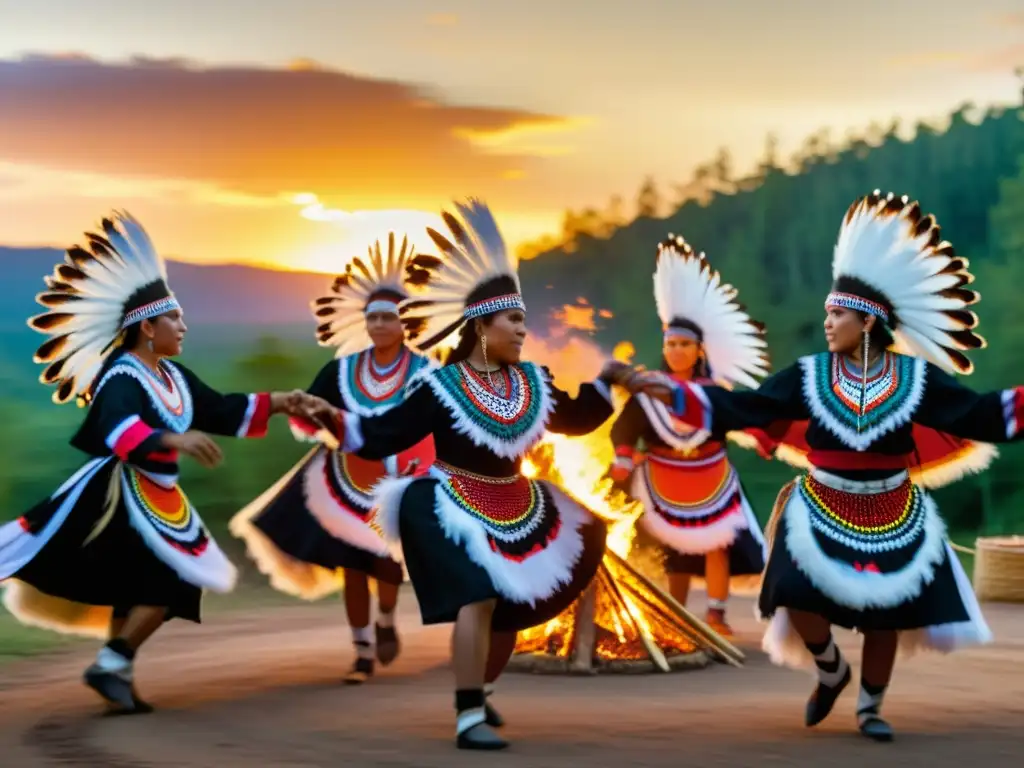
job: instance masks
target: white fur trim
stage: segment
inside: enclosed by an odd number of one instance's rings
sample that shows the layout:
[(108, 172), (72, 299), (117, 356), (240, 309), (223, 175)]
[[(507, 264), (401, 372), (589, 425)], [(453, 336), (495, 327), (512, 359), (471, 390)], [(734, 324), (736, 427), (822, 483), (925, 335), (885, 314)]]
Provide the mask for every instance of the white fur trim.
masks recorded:
[(705, 526), (685, 528), (676, 527), (664, 519), (654, 507), (659, 508), (666, 514), (683, 519), (690, 518), (699, 518), (710, 513), (718, 505), (710, 504), (693, 509), (684, 509), (672, 506), (663, 499), (655, 500), (650, 487), (650, 459), (633, 474), (631, 493), (645, 508), (639, 523), (662, 544), (682, 554), (704, 554), (731, 546), (735, 541), (739, 531), (749, 528), (750, 522), (743, 507), (747, 505), (735, 471), (730, 467), (731, 476), (726, 491), (717, 497), (719, 504), (738, 493), (740, 498), (740, 506), (713, 523)]
[[(521, 562), (510, 561), (492, 550), (488, 531), (484, 525), (452, 501), (445, 490), (447, 477), (441, 469), (435, 466), (430, 468), (430, 477), (436, 481), (434, 511), (447, 538), (464, 547), (469, 558), (487, 571), (496, 590), (511, 601), (533, 605), (538, 601), (546, 599), (571, 580), (574, 567), (583, 552), (583, 542), (580, 530), (592, 514), (578, 502), (552, 484), (542, 481), (530, 481), (548, 491), (554, 504), (542, 510), (545, 515), (557, 514), (561, 519), (561, 527), (555, 539), (544, 549)], [(384, 478), (375, 489), (378, 524), (389, 542), (400, 538), (398, 514), (402, 496), (410, 483), (423, 478)]]
[[(379, 556), (387, 556), (388, 548), (381, 535), (357, 514), (358, 506), (368, 510), (373, 505), (373, 499), (344, 482), (334, 464), (338, 456), (321, 449), (303, 472), (303, 487), (307, 508), (311, 514), (329, 534), (346, 543)], [(350, 508), (336, 499), (329, 485), (325, 472), (331, 472), (346, 495)]]
[(835, 435), (843, 444), (857, 451), (865, 451), (877, 440), (911, 421), (920, 404), (925, 391), (927, 364), (923, 359), (914, 359), (911, 371), (910, 391), (903, 402), (884, 419), (864, 431), (858, 432), (837, 421), (824, 402), (822, 394), (818, 389), (816, 372), (817, 360), (823, 356), (828, 356), (831, 364), (831, 353), (822, 353), (815, 355), (809, 355), (800, 359), (803, 375), (803, 394), (813, 418)]
[(945, 544), (945, 553), (953, 572), (958, 591), (958, 595), (968, 615), (968, 621), (929, 626), (919, 630), (901, 632), (899, 640), (901, 657), (909, 657), (922, 650), (949, 653), (967, 647), (991, 643), (993, 639), (992, 633), (983, 615), (971, 584), (956, 554), (946, 540)]
[(894, 607), (919, 595), (924, 586), (933, 580), (936, 567), (940, 564), (944, 556), (945, 525), (938, 513), (933, 500), (924, 491), (920, 491), (920, 500), (923, 507), (921, 529), (924, 539), (914, 559), (898, 572), (886, 574), (855, 570), (852, 566), (828, 557), (820, 548), (813, 532), (812, 511), (804, 501), (798, 484), (791, 494), (783, 514), (786, 545), (798, 567), (821, 593), (838, 604), (857, 610)]
[[(378, 481), (373, 490), (374, 510), (370, 524), (378, 529), (388, 548), (389, 554), (395, 559), (402, 563), (400, 527), (399, 513), (403, 496), (410, 484), (421, 478), (410, 476), (387, 476)], [(424, 515), (429, 512), (424, 510)]]
[(438, 375), (431, 375), (425, 378), (435, 395), (450, 413), (455, 430), (469, 438), (475, 445), (486, 448), (501, 458), (516, 459), (522, 456), (534, 445), (543, 438), (554, 404), (549, 381), (542, 369), (532, 363), (524, 362), (518, 366), (526, 371), (525, 377), (528, 382), (534, 374), (541, 383), (540, 392), (533, 392), (534, 396), (539, 396), (540, 400), (535, 421), (527, 430), (514, 440), (506, 441), (488, 433), (476, 425), (451, 394), (438, 379)]
[(339, 571), (333, 571), (314, 564), (301, 562), (284, 553), (251, 522), (308, 465), (318, 449), (313, 449), (278, 481), (233, 517), (228, 525), (230, 533), (244, 542), (248, 553), (260, 572), (268, 577), (273, 588), (281, 592), (307, 600), (317, 600), (340, 590), (343, 585), (343, 574)]
[[(969, 621), (938, 625), (899, 632), (899, 657), (904, 660), (922, 651), (949, 653), (971, 646), (992, 643), (993, 636), (985, 620), (970, 583), (955, 553), (946, 541), (943, 546), (953, 570), (959, 597), (968, 613)], [(787, 609), (782, 607), (777, 609), (769, 623), (762, 640), (762, 648), (774, 664), (798, 669), (807, 668), (814, 670), (813, 658), (790, 621)], [(755, 614), (759, 620), (763, 619), (755, 603)]]
[(127, 468), (121, 476), (121, 497), (133, 528), (139, 533), (145, 543), (156, 556), (175, 571), (182, 579), (195, 586), (223, 593), (229, 592), (234, 588), (238, 572), (221, 550), (202, 522), (197, 511), (186, 498), (196, 525), (204, 528), (208, 541), (206, 548), (199, 556), (188, 555), (170, 545), (156, 529), (150, 519), (139, 506), (131, 489)]
[(651, 398), (643, 393), (638, 393), (636, 397), (650, 425), (659, 438), (667, 445), (674, 450), (684, 452), (697, 448), (709, 439), (710, 433), (707, 429), (701, 428), (695, 429), (673, 417), (671, 411), (663, 402)]
[(3, 599), (4, 607), (24, 625), (35, 627), (66, 634), (107, 640), (113, 611), (112, 606), (96, 606), (79, 603), (45, 594), (27, 583), (16, 579), (9, 579), (3, 583), (4, 592)]

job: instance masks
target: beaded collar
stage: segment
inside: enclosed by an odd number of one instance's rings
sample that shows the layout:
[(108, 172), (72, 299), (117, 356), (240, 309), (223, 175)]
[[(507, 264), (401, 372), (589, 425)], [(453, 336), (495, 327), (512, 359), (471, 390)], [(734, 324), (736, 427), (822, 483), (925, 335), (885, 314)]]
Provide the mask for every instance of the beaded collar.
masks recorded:
[(910, 422), (921, 401), (926, 381), (926, 362), (920, 359), (886, 351), (878, 371), (868, 377), (865, 398), (865, 411), (858, 424), (859, 407), (862, 382), (858, 372), (851, 371), (849, 365), (837, 355), (823, 353), (802, 358), (800, 362), (803, 373), (803, 393), (812, 416), (830, 431), (845, 445), (857, 451), (865, 451), (877, 440)]
[(96, 387), (95, 393), (97, 397), (106, 383), (116, 375), (127, 375), (135, 379), (142, 387), (158, 415), (172, 431), (182, 433), (188, 430), (192, 423), (194, 410), (191, 393), (185, 380), (179, 369), (171, 361), (161, 360), (159, 365), (165, 376), (160, 378), (134, 355), (126, 353), (106, 372)]
[(543, 437), (553, 405), (547, 378), (539, 367), (532, 363), (526, 362), (506, 367), (501, 374), (504, 378), (505, 392), (500, 394), (492, 389), (485, 375), (479, 374), (465, 362), (441, 367), (426, 379), (435, 395), (451, 414), (454, 428), (477, 445), (487, 448), (500, 457), (512, 459), (518, 458)]
[(404, 398), (406, 385), (411, 377), (425, 366), (427, 358), (413, 353), (405, 347), (393, 363), (382, 368), (373, 361), (373, 348), (340, 358), (338, 369), (338, 388), (347, 410), (364, 417), (380, 414), (400, 402)]

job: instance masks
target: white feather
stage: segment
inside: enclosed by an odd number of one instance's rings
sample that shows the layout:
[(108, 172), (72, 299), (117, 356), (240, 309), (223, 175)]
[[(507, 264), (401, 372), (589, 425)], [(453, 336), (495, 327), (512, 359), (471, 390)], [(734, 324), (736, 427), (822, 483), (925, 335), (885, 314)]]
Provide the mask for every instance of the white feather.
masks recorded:
[(402, 316), (426, 322), (419, 338), (428, 339), (462, 319), (467, 298), (479, 285), (498, 277), (510, 277), (518, 290), (522, 290), (518, 275), (518, 258), (507, 247), (494, 216), (487, 205), (477, 199), (470, 199), (465, 203), (456, 203), (455, 207), (459, 215), (462, 233), (449, 225), (450, 234), (447, 238), (452, 247), (444, 247), (442, 264), (430, 282), (428, 291), (423, 298), (429, 300), (429, 304), (421, 306), (408, 306), (419, 299), (408, 299), (401, 308)]
[[(338, 287), (336, 292), (324, 295), (310, 303), (313, 313), (330, 308), (331, 314), (315, 316), (319, 326), (326, 326), (330, 335), (320, 341), (321, 346), (336, 347), (335, 357), (341, 358), (372, 346), (372, 341), (366, 330), (364, 313), (371, 296), (382, 290), (391, 291), (405, 297), (410, 296), (410, 288), (406, 285), (407, 270), (415, 255), (414, 247), (403, 237), (400, 247), (396, 247), (394, 233), (389, 234), (386, 261), (382, 254), (380, 240), (368, 247), (368, 257), (361, 260), (369, 275), (357, 267), (349, 266), (347, 283)], [(326, 299), (330, 299), (329, 303), (320, 303)]]
[(716, 379), (756, 388), (757, 379), (767, 374), (769, 365), (762, 331), (735, 301), (738, 292), (732, 285), (722, 283), (720, 274), (711, 268), (703, 253), (696, 254), (682, 238), (670, 235), (669, 241), (660, 248), (654, 279), (655, 300), (659, 318), (666, 327), (675, 319), (687, 319), (702, 330), (705, 351), (712, 374)]
[[(139, 222), (125, 212), (115, 212), (102, 232), (89, 236), (89, 248), (96, 258), (77, 264), (68, 254), (62, 262), (79, 270), (84, 276), (66, 280), (59, 274), (60, 264), (53, 269), (53, 280), (72, 285), (71, 289), (56, 289), (48, 292), (77, 296), (78, 300), (63, 303), (30, 320), (30, 324), (41, 318), (68, 315), (66, 321), (46, 330), (34, 329), (51, 337), (68, 336), (60, 354), (46, 365), (63, 360), (60, 376), (55, 383), (58, 389), (66, 383), (73, 383), (68, 399), (84, 393), (99, 370), (113, 341), (120, 335), (124, 304), (136, 291), (158, 280), (166, 280), (166, 265)], [(97, 236), (109, 242), (109, 248), (96, 241)], [(53, 400), (60, 402), (56, 392)]]
[[(949, 372), (969, 373), (951, 357), (953, 351), (972, 348), (948, 336), (950, 332), (969, 330), (962, 322), (951, 317), (945, 312), (966, 310), (970, 303), (957, 296), (941, 296), (940, 292), (972, 282), (974, 277), (966, 272), (968, 260), (946, 253), (952, 250), (947, 240), (931, 246), (937, 224), (929, 227), (915, 237), (914, 232), (922, 218), (918, 207), (905, 196), (894, 206), (892, 194), (883, 198), (877, 190), (874, 194), (860, 199), (850, 207), (840, 229), (833, 255), (833, 278), (847, 277), (856, 278), (886, 297), (892, 306), (896, 321), (894, 332), (897, 349), (909, 354), (920, 356)], [(954, 273), (945, 272), (955, 257), (964, 262), (964, 268)], [(978, 341), (983, 347), (985, 341), (977, 336)]]

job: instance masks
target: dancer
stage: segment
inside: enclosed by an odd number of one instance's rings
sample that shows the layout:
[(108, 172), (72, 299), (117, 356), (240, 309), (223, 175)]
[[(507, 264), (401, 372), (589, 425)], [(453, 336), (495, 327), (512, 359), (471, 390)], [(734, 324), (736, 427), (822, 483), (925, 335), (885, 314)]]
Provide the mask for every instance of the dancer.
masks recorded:
[[(662, 546), (671, 595), (682, 605), (686, 605), (692, 575), (706, 577), (708, 598), (707, 623), (721, 635), (733, 635), (725, 617), (731, 575), (759, 574), (765, 566), (765, 542), (737, 474), (726, 456), (725, 434), (691, 428), (672, 418), (664, 403), (641, 393), (629, 399), (610, 431), (616, 457), (610, 473), (615, 484), (644, 505), (641, 524)], [(763, 329), (735, 302), (736, 291), (711, 268), (703, 253), (697, 255), (682, 237), (671, 236), (659, 245), (654, 284), (656, 308), (664, 329), (662, 369), (677, 381), (739, 383), (753, 388), (768, 369)], [(647, 450), (638, 454), (637, 443), (642, 440)]]
[(126, 213), (102, 220), (102, 234), (87, 233), (88, 249), (72, 246), (37, 300), (50, 311), (29, 320), (30, 327), (51, 337), (37, 350), (34, 361), (48, 364), (40, 381), (57, 386), (52, 399), (59, 404), (75, 399), (89, 410), (70, 444), (93, 457), (53, 494), (16, 520), (0, 528), (0, 580), (4, 581), (6, 607), (24, 623), (72, 633), (107, 636), (108, 641), (84, 675), (84, 681), (120, 713), (147, 713), (153, 708), (135, 694), (133, 663), (139, 647), (166, 621), (174, 617), (199, 622), (202, 590), (231, 591), (237, 574), (178, 485), (178, 456), (185, 453), (206, 468), (220, 463), (221, 450), (205, 433), (241, 437), (264, 436), (270, 415), (281, 412), (316, 420), (329, 407), (302, 392), (222, 395), (201, 382), (190, 370), (166, 359), (179, 354), (186, 330), (181, 307), (167, 285), (165, 266), (140, 224)]
[(1024, 413), (1024, 387), (979, 395), (956, 381), (950, 373), (969, 374), (974, 368), (963, 351), (985, 346), (969, 308), (980, 297), (966, 287), (973, 279), (967, 264), (941, 236), (935, 219), (905, 197), (881, 197), (878, 191), (853, 203), (843, 220), (834, 254), (832, 291), (826, 301), (825, 334), (829, 352), (809, 356), (768, 378), (753, 392), (733, 392), (693, 383), (676, 383), (673, 411), (689, 424), (719, 431), (759, 426), (778, 436), (802, 420), (811, 470), (784, 488), (776, 504), (775, 534), (759, 601), (760, 614), (771, 621), (763, 644), (776, 663), (795, 665), (815, 661), (819, 683), (806, 707), (806, 725), (813, 726), (825, 719), (851, 678), (850, 667), (833, 640), (830, 624), (855, 629), (864, 635), (862, 676), (856, 710), (860, 733), (872, 739), (889, 742), (894, 732), (880, 712), (898, 650), (932, 649), (948, 652), (964, 645), (989, 642), (992, 637), (967, 578), (947, 539), (936, 505), (920, 484), (925, 467), (915, 450), (920, 428), (931, 432), (932, 464), (942, 461), (933, 447), (945, 438), (950, 461), (955, 461), (963, 440), (1002, 442), (1020, 439)]
[[(337, 591), (343, 577), (345, 605), (357, 657), (344, 682), (361, 685), (374, 673), (374, 657), (385, 666), (397, 658), (400, 648), (394, 617), (403, 573), (401, 564), (389, 556), (386, 542), (370, 524), (372, 486), (386, 475), (425, 469), (433, 460), (433, 442), (429, 437), (416, 447), (382, 461), (370, 461), (321, 446), (312, 452), (263, 495), (235, 516), (229, 529), (246, 542), (249, 553), (277, 590), (312, 600)], [(397, 305), (410, 295), (410, 285), (424, 283), (430, 274), (423, 266), (412, 268), (413, 251), (404, 238), (398, 251), (391, 233), (385, 258), (378, 243), (370, 248), (367, 263), (357, 257), (334, 282), (331, 293), (312, 302), (319, 344), (337, 348), (336, 357), (321, 369), (308, 391), (338, 408), (365, 417), (382, 413), (402, 401), (409, 379), (433, 362), (406, 347)], [(377, 582), (378, 608), (374, 631), (370, 629), (370, 576)], [(312, 437), (299, 424), (292, 423), (303, 437)]]
[(508, 745), (492, 728), (502, 721), (485, 699), (485, 683), (493, 683), (513, 650), (516, 631), (547, 621), (567, 607), (592, 580), (604, 552), (606, 527), (599, 519), (551, 483), (527, 479), (519, 471), (522, 457), (547, 431), (580, 436), (597, 428), (613, 414), (609, 386), (615, 383), (631, 386), (638, 380), (629, 365), (609, 362), (594, 383), (584, 384), (574, 398), (552, 386), (549, 371), (519, 358), (526, 335), (525, 310), (514, 259), (508, 252), (489, 208), (476, 201), (457, 206), (463, 221), (443, 213), (452, 238), (427, 230), (446, 258), (426, 295), (403, 303), (401, 311), (421, 349), (430, 349), (461, 329), (459, 341), (442, 368), (423, 372), (409, 387), (404, 401), (384, 414), (366, 418), (352, 413), (339, 414), (336, 429), (345, 449), (372, 460), (392, 455), (433, 434), (438, 458), (424, 478), (386, 478), (376, 487), (377, 521), (389, 543), (400, 544), (425, 624), (454, 623), (453, 642), (457, 747), (465, 749), (501, 749)]

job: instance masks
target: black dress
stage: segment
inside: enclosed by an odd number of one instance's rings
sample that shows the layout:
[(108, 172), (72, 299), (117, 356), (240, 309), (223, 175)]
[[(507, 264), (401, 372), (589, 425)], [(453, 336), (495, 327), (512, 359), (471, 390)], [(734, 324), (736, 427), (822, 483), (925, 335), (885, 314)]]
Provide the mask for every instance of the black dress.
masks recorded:
[(515, 631), (544, 623), (569, 606), (591, 581), (604, 554), (606, 526), (600, 519), (552, 483), (525, 478), (520, 472), (521, 459), (548, 431), (577, 437), (595, 430), (613, 414), (607, 382), (584, 384), (575, 398), (552, 386), (550, 372), (530, 362), (508, 367), (492, 376), (501, 378), (501, 385), (492, 390), (487, 378), (462, 362), (428, 372), (411, 385), (405, 401), (383, 415), (366, 418), (345, 415), (344, 446), (371, 460), (394, 454), (433, 434), (437, 459), (424, 478), (387, 478), (376, 488), (377, 522), (389, 542), (400, 543), (425, 624), (453, 622), (464, 605), (497, 598), (493, 627), (497, 631)]
[(0, 529), (0, 580), (5, 580), (5, 604), (21, 621), (61, 631), (104, 637), (112, 614), (123, 616), (134, 606), (168, 606), (168, 616), (199, 622), (202, 590), (231, 591), (237, 572), (212, 537), (178, 483), (178, 455), (159, 444), (161, 431), (183, 432), (192, 429), (223, 436), (258, 437), (265, 435), (270, 414), (270, 395), (218, 394), (180, 364), (162, 360), (163, 377), (161, 381), (132, 353), (120, 353), (103, 374), (83, 423), (70, 444), (93, 457), (51, 496)]
[[(705, 576), (706, 553), (728, 548), (731, 575), (760, 574), (765, 565), (766, 547), (758, 522), (747, 499), (741, 482), (726, 453), (725, 433), (711, 434), (675, 421), (664, 404), (643, 394), (630, 397), (610, 431), (617, 463), (632, 470), (627, 487), (630, 496), (642, 503), (644, 510), (639, 522), (662, 546), (666, 572)], [(635, 448), (641, 440), (644, 446), (642, 462)]]
[(856, 630), (900, 630), (902, 651), (924, 647), (944, 651), (992, 639), (970, 583), (947, 540), (945, 526), (930, 495), (913, 479), (923, 468), (915, 446), (915, 424), (952, 438), (998, 443), (1019, 439), (1024, 406), (1024, 388), (977, 394), (934, 365), (915, 358), (888, 352), (868, 377), (864, 415), (860, 416), (861, 373), (840, 357), (826, 353), (809, 356), (765, 380), (756, 391), (732, 392), (720, 388), (688, 386), (679, 390), (674, 411), (691, 424), (702, 424), (725, 431), (755, 427), (780, 436), (794, 423), (802, 423), (811, 470), (783, 489), (776, 507), (779, 518), (759, 601), (760, 614), (772, 619), (764, 644), (776, 661), (800, 665), (808, 660), (807, 652), (789, 625), (786, 608), (821, 614), (833, 624)]
[[(310, 452), (296, 467), (232, 520), (231, 533), (246, 541), (249, 554), (278, 590), (308, 599), (317, 599), (338, 590), (342, 584), (340, 569), (355, 569), (392, 585), (403, 582), (402, 564), (389, 555), (387, 544), (371, 523), (373, 486), (388, 474), (396, 475), (416, 458), (424, 470), (433, 460), (433, 442), (429, 437), (414, 448), (383, 460), (370, 460), (321, 447)], [(340, 409), (365, 417), (383, 413), (403, 401), (408, 381), (432, 364), (427, 358), (406, 349), (384, 370), (374, 363), (371, 349), (331, 361), (322, 368), (307, 391)], [(310, 433), (294, 420), (293, 429), (299, 439), (312, 439)]]

